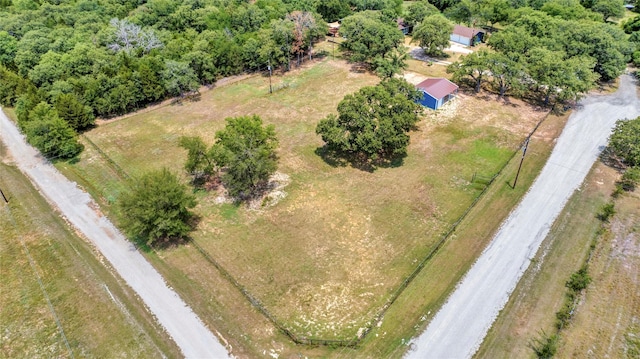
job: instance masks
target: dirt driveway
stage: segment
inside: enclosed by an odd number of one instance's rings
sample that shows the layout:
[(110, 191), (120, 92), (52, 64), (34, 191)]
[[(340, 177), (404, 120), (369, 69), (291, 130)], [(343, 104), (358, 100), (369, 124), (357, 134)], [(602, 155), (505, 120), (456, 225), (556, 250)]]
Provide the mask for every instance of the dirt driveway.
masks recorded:
[(456, 289), (431, 321), (425, 332), (413, 340), (406, 358), (468, 358), (474, 355), (499, 312), (503, 307), (559, 214), (574, 191), (580, 186), (599, 154), (606, 145), (609, 134), (617, 119), (634, 118), (640, 115), (640, 103), (637, 96), (635, 84), (630, 75), (623, 75), (617, 93), (610, 95), (592, 95), (580, 102), (580, 108), (572, 114), (547, 163), (527, 194), (506, 220), (492, 241), (458, 285)]

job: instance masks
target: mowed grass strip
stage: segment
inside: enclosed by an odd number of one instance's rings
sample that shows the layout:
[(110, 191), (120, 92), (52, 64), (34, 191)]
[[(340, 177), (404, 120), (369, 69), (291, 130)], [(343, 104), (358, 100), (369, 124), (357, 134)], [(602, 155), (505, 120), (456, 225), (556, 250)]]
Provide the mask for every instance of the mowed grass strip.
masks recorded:
[(626, 358), (633, 359), (640, 358), (640, 191), (636, 189), (635, 193), (624, 195), (616, 201), (616, 214), (610, 222), (609, 232), (604, 234), (590, 262), (589, 273), (593, 279), (575, 313), (571, 324), (563, 330), (557, 357), (581, 357), (588, 353), (600, 358)]
[(518, 285), (511, 298), (491, 329), (476, 358), (535, 357), (529, 345), (534, 338), (540, 338), (541, 330), (552, 336), (555, 332), (556, 313), (563, 304), (566, 290), (565, 285), (571, 274), (578, 270), (583, 263), (592, 240), (597, 237), (598, 242), (589, 265), (589, 274), (593, 280), (580, 300), (573, 319), (569, 325), (563, 329), (557, 357), (609, 357), (624, 358), (627, 347), (626, 336), (637, 337), (640, 333), (637, 326), (640, 316), (640, 307), (637, 294), (640, 284), (637, 276), (640, 266), (637, 235), (640, 212), (637, 193), (624, 195), (615, 202), (618, 213), (612, 220), (610, 232), (598, 237), (596, 233), (601, 224), (596, 215), (602, 206), (609, 201), (619, 173), (599, 162), (594, 166), (581, 188), (572, 197), (547, 236), (533, 262)]
[[(8, 358), (94, 357), (101, 358), (125, 357), (154, 358), (162, 356), (177, 357), (179, 352), (170, 339), (166, 337), (134, 295), (120, 280), (114, 277), (85, 242), (72, 233), (17, 168), (0, 163), (0, 186), (10, 202), (6, 204), (0, 198), (0, 330), (2, 337), (0, 356)], [(72, 353), (68, 350), (46, 298), (48, 297), (64, 332)], [(38, 282), (38, 278), (42, 281), (46, 296)], [(36, 274), (29, 260), (35, 265)]]
[[(129, 174), (136, 175), (153, 168), (167, 166), (181, 173), (186, 152), (176, 146), (180, 135), (200, 135), (211, 144), (216, 130), (223, 128), (225, 117), (256, 114), (275, 127), (280, 140), (280, 171), (290, 176), (293, 182), (286, 188), (287, 197), (274, 207), (257, 211), (216, 202), (215, 195), (199, 193), (200, 203), (196, 210), (203, 218), (192, 237), (289, 328), (299, 335), (327, 339), (351, 339), (365, 327), (401, 282), (430, 250), (439, 238), (466, 209), (484, 186), (472, 182), (474, 174), (488, 178), (495, 174), (511, 156), (527, 133), (545, 114), (518, 102), (507, 105), (482, 97), (464, 97), (450, 109), (428, 114), (413, 133), (409, 154), (399, 167), (380, 168), (372, 173), (345, 166), (332, 166), (318, 155), (322, 142), (314, 132), (317, 121), (334, 111), (340, 99), (364, 86), (374, 84), (379, 80), (371, 74), (350, 72), (350, 64), (326, 59), (318, 63), (273, 79), (277, 92), (268, 95), (268, 78), (256, 77), (204, 93), (199, 102), (171, 106), (104, 125), (85, 134)], [(81, 183), (86, 180), (102, 199), (115, 198), (121, 182), (94, 152), (87, 151), (78, 163), (58, 166)], [(200, 278), (193, 272), (197, 266), (209, 266), (202, 258), (195, 266), (194, 248), (158, 252), (168, 266), (205, 285), (207, 278)]]
[(517, 154), (496, 179), (485, 195), (471, 211), (451, 237), (402, 294), (386, 314), (382, 321), (367, 338), (360, 349), (339, 351), (336, 358), (401, 358), (408, 349), (412, 338), (424, 330), (437, 311), (466, 272), (491, 240), (503, 221), (524, 195), (544, 165), (553, 147), (555, 138), (560, 134), (568, 116), (548, 116), (531, 140), (516, 188), (511, 188), (521, 158)]

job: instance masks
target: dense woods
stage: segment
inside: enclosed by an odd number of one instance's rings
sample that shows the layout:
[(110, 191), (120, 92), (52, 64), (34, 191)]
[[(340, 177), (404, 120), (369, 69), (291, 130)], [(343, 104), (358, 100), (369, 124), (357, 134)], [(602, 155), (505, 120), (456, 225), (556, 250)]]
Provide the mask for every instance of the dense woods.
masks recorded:
[[(95, 118), (120, 115), (172, 96), (184, 96), (223, 77), (243, 72), (264, 70), (269, 66), (285, 71), (300, 64), (303, 57), (313, 54), (313, 44), (327, 33), (327, 22), (342, 20), (343, 49), (351, 61), (361, 62), (386, 79), (403, 70), (406, 57), (402, 34), (396, 25), (396, 19), (402, 17), (416, 30), (419, 44), (435, 55), (447, 44), (441, 30), (457, 23), (492, 29), (488, 42), (492, 51), (467, 57), (450, 69), (458, 81), (468, 81), (479, 89), (486, 83), (502, 95), (528, 93), (546, 103), (569, 100), (592, 87), (596, 80), (608, 81), (618, 76), (631, 58), (640, 59), (640, 20), (632, 18), (621, 26), (607, 22), (623, 14), (622, 0), (449, 0), (415, 1), (404, 8), (401, 0), (185, 0), (152, 0), (146, 1), (112, 0), (0, 0), (0, 105), (16, 107), (21, 127), (32, 143), (41, 143), (42, 128), (55, 128), (62, 138), (74, 142), (75, 132), (91, 127)], [(71, 157), (81, 149), (77, 144), (68, 144), (65, 151), (51, 151), (50, 156)]]

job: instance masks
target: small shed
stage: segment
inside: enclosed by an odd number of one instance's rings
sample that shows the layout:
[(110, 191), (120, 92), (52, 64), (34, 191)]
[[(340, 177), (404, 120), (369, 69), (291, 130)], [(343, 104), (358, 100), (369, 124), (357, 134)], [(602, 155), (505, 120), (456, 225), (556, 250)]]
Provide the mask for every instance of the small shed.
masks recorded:
[(485, 36), (485, 32), (483, 29), (475, 28), (470, 28), (465, 26), (459, 25), (455, 25), (453, 32), (450, 36), (450, 40), (454, 42), (462, 44), (466, 46), (472, 46), (477, 43), (482, 42)]
[(423, 93), (423, 97), (417, 101), (424, 106), (436, 110), (455, 97), (458, 91), (458, 86), (445, 78), (430, 78), (432, 79), (427, 79), (417, 85), (415, 87)]

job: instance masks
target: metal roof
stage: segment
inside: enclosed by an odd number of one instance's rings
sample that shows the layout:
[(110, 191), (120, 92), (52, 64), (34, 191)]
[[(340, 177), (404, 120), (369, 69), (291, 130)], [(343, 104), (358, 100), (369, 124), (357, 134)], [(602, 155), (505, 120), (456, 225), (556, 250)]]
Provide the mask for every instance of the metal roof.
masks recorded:
[(458, 86), (450, 81), (444, 78), (430, 78), (432, 79), (427, 79), (415, 86), (424, 91), (433, 97), (437, 99), (441, 99), (450, 94), (454, 93), (458, 88)]
[(465, 26), (459, 25), (455, 25), (454, 27), (453, 34), (462, 36), (467, 38), (471, 38), (477, 34), (480, 33), (484, 33), (485, 31), (481, 29), (477, 28), (470, 28)]

